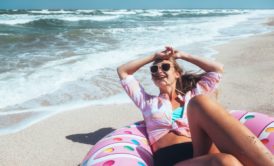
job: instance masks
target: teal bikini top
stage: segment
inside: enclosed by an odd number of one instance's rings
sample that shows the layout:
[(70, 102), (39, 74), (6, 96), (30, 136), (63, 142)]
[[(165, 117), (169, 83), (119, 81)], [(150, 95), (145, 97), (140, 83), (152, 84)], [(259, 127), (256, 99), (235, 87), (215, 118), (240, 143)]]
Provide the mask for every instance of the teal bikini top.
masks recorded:
[(172, 123), (179, 118), (183, 118), (182, 117), (184, 111), (184, 107), (182, 106), (183, 107), (179, 107), (174, 110), (172, 114)]

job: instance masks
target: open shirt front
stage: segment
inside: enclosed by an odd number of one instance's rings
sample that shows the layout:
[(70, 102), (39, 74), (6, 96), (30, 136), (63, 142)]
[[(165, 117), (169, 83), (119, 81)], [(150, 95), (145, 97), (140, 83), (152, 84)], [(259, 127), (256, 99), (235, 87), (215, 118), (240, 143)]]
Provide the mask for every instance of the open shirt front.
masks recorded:
[(161, 94), (158, 96), (151, 95), (145, 92), (145, 91), (141, 84), (137, 81), (133, 75), (129, 75), (121, 81), (121, 83), (126, 92), (132, 100), (141, 111), (143, 115), (145, 122), (150, 144), (152, 145), (154, 143), (169, 132), (171, 130), (175, 132), (176, 134), (185, 136), (190, 137), (190, 132), (188, 122), (186, 109), (189, 102), (191, 98), (197, 95), (202, 94), (207, 94), (215, 90), (221, 78), (221, 74), (216, 72), (207, 72), (202, 76), (201, 80), (197, 83), (195, 88), (187, 92), (185, 96), (179, 96), (180, 100), (182, 100), (185, 104), (184, 106), (185, 110), (183, 113), (182, 118), (177, 119), (172, 123), (172, 107), (171, 103), (167, 94)]

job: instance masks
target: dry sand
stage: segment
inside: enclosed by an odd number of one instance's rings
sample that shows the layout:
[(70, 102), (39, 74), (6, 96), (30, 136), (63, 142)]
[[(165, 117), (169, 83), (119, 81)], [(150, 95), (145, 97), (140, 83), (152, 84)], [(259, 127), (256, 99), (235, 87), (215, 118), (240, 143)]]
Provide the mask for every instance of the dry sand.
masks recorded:
[(94, 106), (87, 108), (69, 111), (58, 114), (17, 133), (8, 135), (0, 136), (0, 166), (14, 166), (12, 165), (21, 166), (75, 166), (79, 164), (91, 147), (93, 145), (101, 138), (112, 131), (125, 125), (142, 119), (141, 115), (133, 104), (126, 104), (122, 105)]
[[(24, 130), (14, 134), (0, 136), (0, 165), (7, 166), (15, 165), (20, 166), (58, 166), (71, 166), (78, 165), (91, 147), (101, 138), (108, 133), (120, 127), (143, 118), (135, 106), (130, 104), (99, 106), (90, 106), (92, 107), (63, 112), (36, 124)], [(226, 108), (237, 109), (245, 109), (273, 114), (274, 104), (274, 33), (258, 36), (231, 42), (228, 44), (216, 47), (220, 53), (217, 59), (225, 65), (225, 71), (220, 89), (220, 94), (219, 98), (221, 102)]]
[(230, 42), (229, 44), (222, 45), (215, 48), (221, 53), (217, 56), (217, 60), (223, 63), (225, 68), (225, 73), (224, 71), (222, 82), (220, 85), (220, 101), (226, 108), (231, 109), (243, 109), (247, 110), (252, 111), (262, 112), (274, 115), (274, 45), (274, 33), (270, 33), (264, 35), (252, 37), (245, 39)]

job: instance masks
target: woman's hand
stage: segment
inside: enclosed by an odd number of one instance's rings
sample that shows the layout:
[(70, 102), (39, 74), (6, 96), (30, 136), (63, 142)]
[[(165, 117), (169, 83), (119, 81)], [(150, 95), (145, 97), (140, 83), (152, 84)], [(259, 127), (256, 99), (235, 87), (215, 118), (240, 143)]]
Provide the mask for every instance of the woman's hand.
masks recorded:
[(158, 52), (155, 53), (155, 59), (161, 59), (166, 60), (172, 57), (175, 59), (185, 59), (190, 55), (186, 53), (181, 51), (177, 50), (170, 46), (166, 46), (164, 51)]
[(168, 60), (172, 55), (167, 49), (165, 50), (160, 52), (156, 52), (155, 55), (155, 59)]
[(169, 46), (166, 46), (166, 48), (170, 53), (171, 51), (172, 56), (176, 59), (184, 59), (188, 57), (190, 55), (182, 51), (176, 50), (173, 48)]
[(172, 57), (176, 59), (178, 58), (178, 51), (173, 49), (172, 47), (168, 46), (166, 46), (164, 51), (158, 52), (155, 53), (155, 59), (161, 59), (166, 60), (171, 58)]

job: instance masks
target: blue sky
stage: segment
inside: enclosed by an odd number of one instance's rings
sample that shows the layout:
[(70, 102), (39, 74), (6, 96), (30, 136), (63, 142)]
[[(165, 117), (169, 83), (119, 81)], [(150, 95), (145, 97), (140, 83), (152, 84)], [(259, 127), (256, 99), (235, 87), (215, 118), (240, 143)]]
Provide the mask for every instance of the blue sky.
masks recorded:
[(274, 8), (274, 0), (0, 0), (0, 8), (3, 9), (11, 9), (9, 8), (15, 9), (22, 8), (20, 9), (33, 8), (37, 8), (50, 9), (54, 8), (71, 9), (96, 9), (100, 8), (109, 9), (107, 8), (116, 9), (129, 9), (136, 8), (141, 9), (156, 8), (164, 8), (168, 9), (175, 8)]

